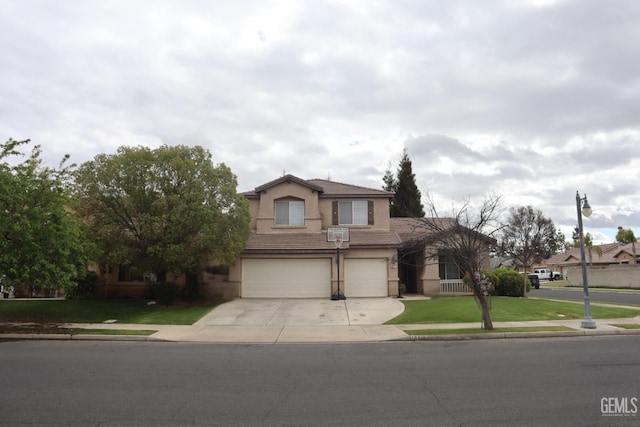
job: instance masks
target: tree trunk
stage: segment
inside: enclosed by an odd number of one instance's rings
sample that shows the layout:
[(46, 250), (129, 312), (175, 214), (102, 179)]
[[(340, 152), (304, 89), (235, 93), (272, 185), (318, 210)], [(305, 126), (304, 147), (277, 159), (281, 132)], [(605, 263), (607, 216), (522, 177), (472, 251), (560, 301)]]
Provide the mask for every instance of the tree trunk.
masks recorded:
[(482, 317), (483, 329), (488, 330), (492, 330), (494, 329), (491, 317), (490, 307), (489, 306), (488, 297), (481, 292), (477, 297), (482, 313)]

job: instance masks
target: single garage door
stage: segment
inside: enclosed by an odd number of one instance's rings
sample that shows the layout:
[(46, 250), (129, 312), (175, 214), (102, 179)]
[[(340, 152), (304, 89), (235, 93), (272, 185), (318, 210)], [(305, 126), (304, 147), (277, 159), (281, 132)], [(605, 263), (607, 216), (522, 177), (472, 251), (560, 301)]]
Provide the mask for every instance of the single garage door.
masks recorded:
[(345, 259), (344, 276), (345, 297), (384, 297), (388, 296), (388, 284), (387, 259)]
[(328, 257), (321, 259), (244, 259), (242, 263), (242, 285), (241, 296), (247, 298), (322, 298), (331, 296), (331, 261)]

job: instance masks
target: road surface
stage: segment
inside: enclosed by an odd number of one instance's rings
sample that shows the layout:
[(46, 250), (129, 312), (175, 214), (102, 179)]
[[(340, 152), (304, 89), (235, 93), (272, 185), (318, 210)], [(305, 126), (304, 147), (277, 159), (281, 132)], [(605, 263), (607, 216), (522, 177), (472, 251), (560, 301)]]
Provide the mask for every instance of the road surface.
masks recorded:
[[(622, 304), (640, 305), (640, 292), (636, 291), (627, 291), (623, 292), (609, 291), (598, 288), (599, 289), (589, 289), (589, 293), (590, 301), (595, 302)], [(584, 291), (580, 288), (561, 288), (549, 289), (544, 286), (549, 282), (541, 282), (541, 289), (533, 289), (527, 294), (530, 296), (546, 298), (554, 298), (578, 300), (582, 301), (584, 298)]]
[(59, 426), (269, 426), (323, 425), (340, 426), (538, 426), (639, 425), (638, 402), (640, 395), (640, 336), (613, 336), (583, 338), (488, 340), (461, 342), (406, 342), (328, 345), (229, 345), (173, 343), (45, 341), (0, 342), (0, 396), (0, 425)]

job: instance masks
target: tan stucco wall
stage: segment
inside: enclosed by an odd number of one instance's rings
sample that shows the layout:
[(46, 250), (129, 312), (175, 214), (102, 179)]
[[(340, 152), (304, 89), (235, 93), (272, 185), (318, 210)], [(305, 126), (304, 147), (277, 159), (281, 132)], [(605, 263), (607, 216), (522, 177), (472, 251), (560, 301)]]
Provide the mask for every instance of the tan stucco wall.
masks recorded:
[(433, 260), (427, 259), (423, 270), (422, 279), (422, 286), (423, 294), (429, 296), (435, 296), (439, 294), (440, 287), (439, 268), (439, 263)]
[[(251, 224), (251, 228), (259, 233), (317, 232), (321, 232), (321, 219), (318, 204), (318, 193), (310, 188), (295, 182), (286, 182), (270, 188), (260, 193), (260, 200), (251, 199), (250, 202), (252, 219)], [(304, 200), (305, 204), (305, 225), (297, 227), (287, 226), (275, 226), (275, 200), (289, 197), (296, 199)]]
[[(390, 230), (390, 210), (388, 198), (344, 197), (338, 198), (324, 198), (314, 190), (298, 183), (292, 181), (282, 183), (261, 192), (259, 199), (250, 199), (251, 229), (260, 233), (315, 232), (320, 232), (332, 226), (332, 203), (337, 200), (372, 200), (374, 211), (374, 225), (351, 226), (349, 228), (357, 228), (381, 230)], [(297, 227), (287, 226), (275, 226), (275, 200), (289, 197), (305, 201), (305, 225)]]
[[(640, 266), (630, 265), (610, 265), (599, 267), (591, 267), (587, 266), (588, 286), (609, 287), (617, 287), (640, 288)], [(569, 284), (573, 286), (583, 286), (582, 274), (582, 270), (580, 266), (573, 266), (564, 269)]]
[(351, 198), (320, 198), (319, 203), (320, 216), (322, 219), (322, 228), (326, 229), (333, 226), (332, 223), (333, 218), (332, 205), (334, 201), (363, 200), (372, 200), (374, 208), (374, 225), (349, 225), (349, 228), (357, 228), (379, 230), (390, 230), (390, 219), (389, 200), (386, 198), (361, 198), (353, 197)]

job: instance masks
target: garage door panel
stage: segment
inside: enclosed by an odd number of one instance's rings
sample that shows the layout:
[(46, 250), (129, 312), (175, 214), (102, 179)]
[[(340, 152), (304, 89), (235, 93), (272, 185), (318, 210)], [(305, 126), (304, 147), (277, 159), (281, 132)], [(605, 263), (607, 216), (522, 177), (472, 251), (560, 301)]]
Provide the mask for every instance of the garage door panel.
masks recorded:
[(331, 263), (329, 258), (323, 259), (244, 259), (242, 266), (242, 286), (241, 295), (246, 298), (322, 298), (330, 296), (331, 278)]
[(388, 296), (388, 280), (387, 261), (385, 257), (381, 259), (345, 259), (344, 276), (345, 296), (349, 297), (384, 297)]

